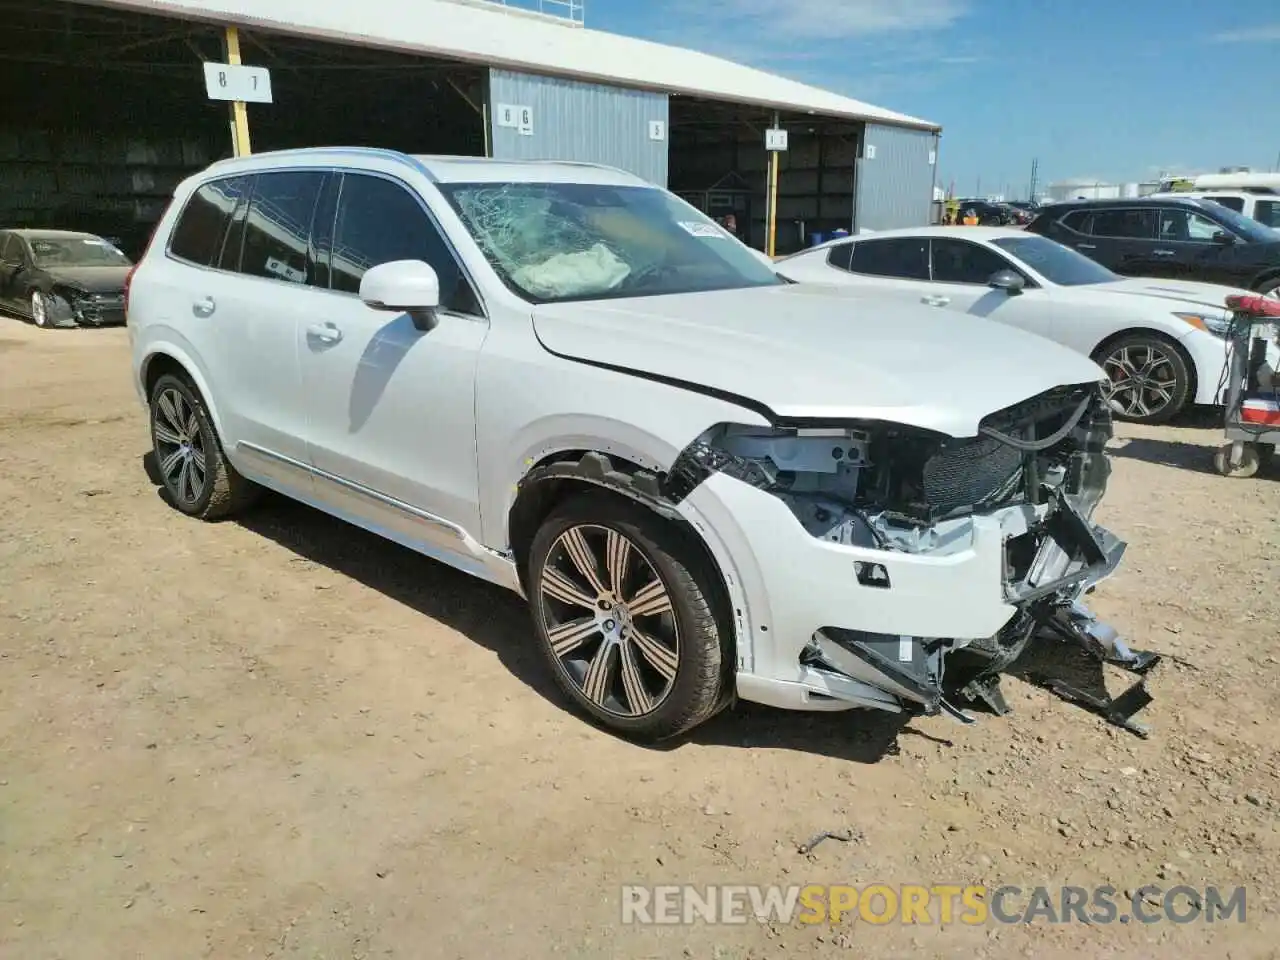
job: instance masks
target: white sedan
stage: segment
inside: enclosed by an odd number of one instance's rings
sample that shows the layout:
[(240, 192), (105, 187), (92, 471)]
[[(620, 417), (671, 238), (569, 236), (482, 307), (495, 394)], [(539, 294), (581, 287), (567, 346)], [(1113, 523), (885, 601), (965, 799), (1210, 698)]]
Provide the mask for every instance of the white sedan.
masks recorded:
[(1223, 392), (1228, 294), (1249, 292), (1203, 283), (1120, 277), (1092, 260), (1056, 242), (1018, 229), (934, 227), (879, 232), (873, 236), (836, 240), (777, 261), (776, 272), (795, 282), (836, 285), (992, 319), (1047, 337), (1093, 358), (1110, 377), (1112, 406), (1119, 418), (1144, 423), (1164, 423), (1190, 403), (1220, 404)]

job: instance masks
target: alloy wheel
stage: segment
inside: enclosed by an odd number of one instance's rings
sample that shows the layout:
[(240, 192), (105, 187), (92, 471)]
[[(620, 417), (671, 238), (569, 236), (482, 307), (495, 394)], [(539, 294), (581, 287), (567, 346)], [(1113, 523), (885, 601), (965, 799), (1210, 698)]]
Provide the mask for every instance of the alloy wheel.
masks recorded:
[(620, 532), (600, 525), (582, 524), (569, 528), (554, 541), (543, 567), (539, 584), (542, 623), (556, 661), (581, 694), (599, 709), (619, 717), (640, 717), (652, 713), (668, 698), (676, 679), (679, 662), (679, 629), (668, 588), (640, 548)]
[(1144, 418), (1157, 415), (1172, 403), (1177, 386), (1176, 369), (1166, 349), (1155, 343), (1131, 344), (1115, 349), (1103, 362), (1102, 366), (1108, 377), (1108, 399), (1113, 410), (1123, 416)]
[(31, 311), (33, 322), (40, 327), (45, 327), (48, 323), (48, 317), (47, 306), (43, 294), (37, 291), (32, 293), (30, 301)]
[(168, 388), (158, 394), (152, 407), (152, 423), (154, 443), (158, 467), (169, 494), (184, 504), (191, 505), (197, 503), (204, 494), (208, 478), (206, 454), (207, 448), (199, 420), (190, 402), (176, 389)]

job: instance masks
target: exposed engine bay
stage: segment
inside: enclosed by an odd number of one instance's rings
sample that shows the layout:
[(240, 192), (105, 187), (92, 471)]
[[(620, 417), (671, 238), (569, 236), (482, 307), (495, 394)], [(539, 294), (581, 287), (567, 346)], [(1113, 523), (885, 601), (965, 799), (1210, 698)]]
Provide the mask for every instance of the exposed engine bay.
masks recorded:
[[(1143, 675), (1159, 658), (1130, 651), (1112, 629), (1094, 619), (1079, 603), (1080, 596), (1117, 567), (1126, 545), (1090, 520), (1106, 488), (1110, 467), (1103, 447), (1112, 435), (1111, 411), (1097, 385), (1058, 388), (982, 419), (978, 436), (958, 439), (903, 425), (875, 421), (830, 425), (787, 424), (764, 428), (725, 424), (711, 429), (686, 449), (667, 477), (668, 492), (678, 499), (711, 472), (724, 473), (780, 498), (813, 538), (868, 550), (942, 557), (971, 547), (976, 517), (998, 517), (1004, 541), (1004, 597), (1017, 612), (996, 636), (987, 638), (901, 637), (830, 627), (817, 631), (802, 657), (811, 667), (861, 681), (929, 713), (945, 712), (969, 723), (949, 697), (985, 702), (995, 713), (1007, 713), (997, 677), (1037, 635), (1072, 640), (1099, 659)], [(892, 561), (883, 563), (860, 561), (854, 565), (859, 584), (890, 590)], [(1053, 689), (1138, 733), (1144, 732), (1129, 716), (1117, 719), (1110, 703), (1088, 702), (1066, 686)]]

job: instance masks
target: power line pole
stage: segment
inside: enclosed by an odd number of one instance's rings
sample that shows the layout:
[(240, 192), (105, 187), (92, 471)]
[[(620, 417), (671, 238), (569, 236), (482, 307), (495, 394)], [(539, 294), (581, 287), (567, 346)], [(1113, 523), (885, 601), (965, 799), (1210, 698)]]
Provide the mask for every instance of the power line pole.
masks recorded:
[(1036, 193), (1038, 174), (1038, 159), (1033, 158), (1032, 162), (1030, 178), (1027, 201), (1034, 201)]

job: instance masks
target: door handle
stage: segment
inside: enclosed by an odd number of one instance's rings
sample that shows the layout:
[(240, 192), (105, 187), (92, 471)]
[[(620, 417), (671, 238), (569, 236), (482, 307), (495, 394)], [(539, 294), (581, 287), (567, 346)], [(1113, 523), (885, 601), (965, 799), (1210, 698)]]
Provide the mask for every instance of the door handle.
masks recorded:
[(192, 306), (192, 313), (198, 317), (206, 318), (212, 315), (216, 309), (216, 303), (212, 297), (207, 296), (201, 300), (195, 302)]
[(1092, 244), (1080, 243), (1076, 245), (1078, 249), (1086, 250), (1091, 250), (1096, 249), (1096, 245)]
[(308, 327), (306, 332), (308, 337), (327, 344), (338, 343), (342, 338), (342, 331), (330, 321), (322, 324), (314, 324)]
[(927, 305), (940, 307), (948, 305), (951, 301), (948, 297), (933, 295), (926, 295), (921, 298), (921, 302)]
[(1153, 250), (1153, 254), (1157, 256), (1166, 256), (1170, 257), (1175, 256), (1175, 251), (1171, 250), (1161, 249)]

